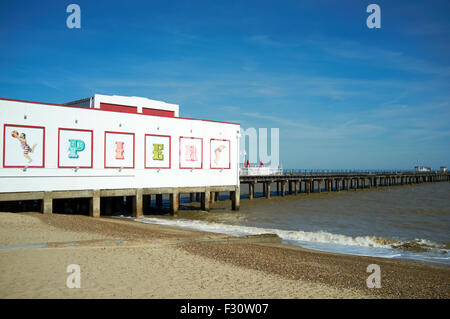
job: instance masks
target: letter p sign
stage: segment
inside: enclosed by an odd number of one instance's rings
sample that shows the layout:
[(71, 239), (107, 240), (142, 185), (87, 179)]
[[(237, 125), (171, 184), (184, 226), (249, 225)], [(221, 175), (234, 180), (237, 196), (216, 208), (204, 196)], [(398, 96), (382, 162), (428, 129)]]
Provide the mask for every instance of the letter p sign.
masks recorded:
[(68, 157), (72, 159), (78, 159), (79, 157), (79, 156), (78, 152), (82, 152), (85, 148), (85, 144), (84, 141), (80, 140), (70, 139), (69, 142), (69, 150), (68, 148), (69, 153)]

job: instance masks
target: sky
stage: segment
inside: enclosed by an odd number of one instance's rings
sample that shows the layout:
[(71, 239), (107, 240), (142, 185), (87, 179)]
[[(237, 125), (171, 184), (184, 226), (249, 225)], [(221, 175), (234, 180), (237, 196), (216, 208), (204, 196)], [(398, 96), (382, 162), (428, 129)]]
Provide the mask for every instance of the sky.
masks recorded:
[[(0, 97), (55, 103), (63, 103), (91, 96), (96, 93), (146, 97), (180, 105), (180, 116), (241, 123), (241, 129), (279, 128), (280, 163), (285, 168), (310, 169), (412, 169), (416, 164), (436, 168), (450, 164), (450, 1), (315, 0), (275, 1), (102, 1), (19, 1), (1, 0), (0, 7)], [(66, 8), (73, 2), (81, 7), (81, 29), (68, 29)], [(368, 29), (366, 7), (372, 3), (378, 4), (381, 10), (381, 28)]]

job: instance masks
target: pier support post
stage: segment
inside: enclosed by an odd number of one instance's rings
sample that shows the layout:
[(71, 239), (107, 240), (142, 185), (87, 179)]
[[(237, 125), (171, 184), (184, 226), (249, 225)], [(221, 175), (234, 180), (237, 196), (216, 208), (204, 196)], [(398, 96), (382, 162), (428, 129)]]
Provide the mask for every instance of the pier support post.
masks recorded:
[(285, 196), (286, 188), (286, 181), (282, 181), (281, 184), (281, 196), (283, 197)]
[(92, 217), (100, 217), (100, 190), (93, 190), (93, 196), (90, 200), (89, 206), (90, 210), (89, 215)]
[(322, 183), (321, 182), (323, 181), (319, 180), (317, 181), (318, 185), (318, 193), (321, 193), (321, 185)]
[(233, 191), (231, 192), (232, 202), (232, 210), (239, 210), (240, 208), (240, 188), (238, 187), (236, 187), (235, 191)]
[(289, 195), (292, 195), (293, 192), (292, 187), (292, 182), (290, 179), (288, 182), (288, 189)]
[(249, 185), (249, 200), (253, 200), (254, 196), (254, 184), (250, 182), (248, 185)]
[(265, 182), (262, 182), (262, 194), (263, 192), (262, 196), (265, 197), (266, 197), (266, 189)]
[(310, 189), (311, 183), (309, 181), (305, 181), (305, 193), (309, 195), (310, 193)]
[(267, 182), (265, 183), (266, 191), (266, 198), (269, 199), (270, 199), (271, 195), (270, 193), (271, 191), (271, 182)]
[(210, 201), (211, 205), (213, 205), (215, 201), (215, 192), (210, 192)]
[(204, 191), (206, 192), (202, 192), (201, 195), (201, 209), (205, 211), (209, 211), (210, 209), (210, 191), (206, 190)]
[(174, 215), (178, 214), (179, 206), (179, 200), (178, 193), (172, 193), (169, 195), (170, 203), (170, 212), (173, 216)]
[(277, 190), (277, 194), (279, 197), (280, 193), (280, 182), (276, 182)]
[(294, 181), (294, 191), (295, 195), (298, 195), (298, 187), (299, 181)]
[(136, 195), (132, 197), (132, 213), (133, 217), (137, 218), (142, 216), (143, 214), (143, 196), (142, 192), (143, 192), (141, 188), (137, 188), (139, 189), (136, 189)]
[(194, 202), (194, 193), (190, 193), (190, 202)]
[(44, 192), (44, 197), (42, 201), (42, 213), (45, 214), (52, 214), (53, 212), (53, 199), (51, 195), (51, 192)]

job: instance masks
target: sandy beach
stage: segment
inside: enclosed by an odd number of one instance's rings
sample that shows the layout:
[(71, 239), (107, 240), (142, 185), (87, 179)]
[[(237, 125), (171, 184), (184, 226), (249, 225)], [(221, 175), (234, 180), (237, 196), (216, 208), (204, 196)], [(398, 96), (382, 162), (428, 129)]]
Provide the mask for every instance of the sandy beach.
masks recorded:
[[(109, 218), (93, 218), (77, 215), (26, 213), (0, 213), (0, 298), (331, 298), (450, 298), (450, 269), (446, 266), (407, 261), (343, 255), (313, 251), (277, 243), (248, 241), (226, 241), (230, 236), (157, 225), (143, 224), (128, 220)], [(374, 263), (380, 265), (382, 274), (382, 289), (369, 289), (366, 285), (366, 266)], [(78, 264), (81, 270), (81, 289), (66, 288), (67, 268), (69, 264)]]

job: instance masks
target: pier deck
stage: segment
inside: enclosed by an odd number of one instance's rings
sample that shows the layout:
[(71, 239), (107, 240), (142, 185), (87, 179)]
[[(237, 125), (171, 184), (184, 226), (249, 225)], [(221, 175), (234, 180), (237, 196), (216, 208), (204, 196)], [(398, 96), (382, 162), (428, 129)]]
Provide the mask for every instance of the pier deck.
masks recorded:
[[(0, 202), (11, 201), (41, 200), (41, 213), (53, 213), (53, 200), (57, 199), (80, 198), (88, 198), (90, 202), (90, 217), (100, 217), (100, 204), (105, 205), (104, 210), (110, 211), (114, 205), (114, 198), (126, 197), (131, 199), (132, 215), (137, 218), (143, 215), (144, 207), (148, 207), (151, 201), (151, 195), (156, 197), (156, 208), (162, 208), (163, 194), (169, 195), (169, 210), (171, 214), (178, 214), (180, 194), (190, 194), (190, 201), (200, 201), (201, 209), (209, 211), (213, 206), (215, 201), (219, 200), (219, 192), (227, 192), (230, 196), (232, 210), (239, 210), (240, 202), (240, 186), (210, 186), (206, 187), (151, 188), (118, 189), (86, 190), (42, 192), (0, 193)], [(272, 193), (271, 185), (276, 183), (277, 195), (281, 196), (327, 192), (353, 191), (391, 186), (396, 186), (450, 181), (450, 173), (318, 173), (312, 174), (306, 173), (302, 174), (267, 175), (255, 176), (240, 176), (240, 184), (248, 184), (249, 200), (255, 199), (255, 188), (258, 183), (263, 185), (263, 197), (270, 198)]]

